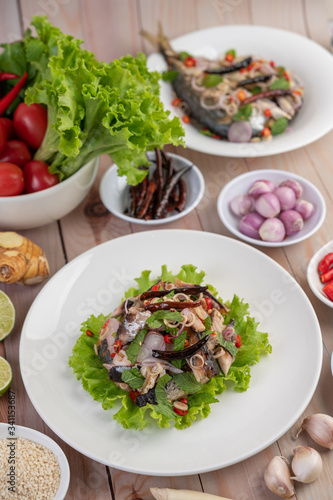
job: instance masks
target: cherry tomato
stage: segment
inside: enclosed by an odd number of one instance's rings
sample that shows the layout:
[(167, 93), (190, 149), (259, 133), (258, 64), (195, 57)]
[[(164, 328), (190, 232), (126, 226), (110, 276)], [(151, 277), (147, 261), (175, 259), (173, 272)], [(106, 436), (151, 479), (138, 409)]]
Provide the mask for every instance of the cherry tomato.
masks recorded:
[(21, 194), (24, 188), (24, 180), (23, 173), (20, 167), (14, 164), (8, 162), (0, 163), (0, 196), (15, 196)]
[(30, 161), (24, 166), (23, 171), (25, 183), (25, 193), (31, 193), (43, 190), (53, 186), (59, 183), (57, 175), (49, 172), (47, 163), (33, 160), (34, 161)]
[(18, 137), (33, 149), (38, 149), (43, 141), (47, 126), (47, 110), (43, 105), (35, 103), (29, 106), (24, 103), (20, 103), (16, 109), (14, 115), (13, 120), (15, 131)]
[(7, 136), (6, 129), (4, 124), (0, 122), (0, 154), (4, 151), (6, 146), (7, 140)]
[(7, 141), (5, 149), (0, 156), (0, 162), (8, 162), (13, 163), (18, 166), (22, 168), (25, 164), (31, 160), (31, 154), (26, 144), (20, 141), (16, 140), (10, 140), (12, 141)]
[(4, 117), (0, 117), (0, 124), (1, 122), (4, 126), (6, 130), (7, 140), (12, 140), (16, 138), (16, 136), (13, 122), (11, 119)]

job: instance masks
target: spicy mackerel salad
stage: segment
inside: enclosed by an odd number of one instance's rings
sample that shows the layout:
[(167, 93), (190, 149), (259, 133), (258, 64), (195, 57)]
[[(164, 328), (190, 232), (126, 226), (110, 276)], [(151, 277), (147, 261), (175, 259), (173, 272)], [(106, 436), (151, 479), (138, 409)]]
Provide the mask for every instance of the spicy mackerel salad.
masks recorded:
[(190, 426), (195, 419), (208, 417), (210, 410), (210, 404), (218, 402), (217, 395), (222, 393), (230, 382), (236, 392), (246, 391), (250, 382), (250, 366), (258, 362), (262, 354), (271, 352), (268, 335), (257, 330), (258, 323), (249, 314), (248, 304), (235, 295), (231, 301), (223, 302), (214, 286), (204, 284), (205, 273), (192, 265), (184, 265), (176, 276), (163, 265), (161, 275), (155, 280), (151, 280), (149, 271), (144, 271), (136, 281), (138, 286), (127, 291), (124, 299), (110, 315), (91, 316), (82, 323), (81, 334), (74, 347), (69, 362), (77, 378), (81, 380), (84, 389), (106, 409), (113, 408), (119, 399), (123, 405), (112, 417), (126, 429), (143, 429), (153, 419), (162, 429), (173, 424), (178, 430)]

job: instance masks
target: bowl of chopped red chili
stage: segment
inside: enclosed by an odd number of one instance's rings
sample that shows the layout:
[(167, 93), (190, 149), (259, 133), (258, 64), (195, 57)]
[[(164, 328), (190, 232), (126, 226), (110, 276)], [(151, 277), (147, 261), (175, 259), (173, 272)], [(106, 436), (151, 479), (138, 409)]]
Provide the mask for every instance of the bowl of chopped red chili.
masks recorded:
[(309, 263), (307, 269), (307, 278), (310, 288), (317, 298), (330, 307), (333, 308), (333, 240), (332, 240), (322, 247), (314, 254)]
[(149, 167), (141, 167), (147, 170), (147, 175), (141, 183), (135, 186), (128, 185), (124, 177), (119, 177), (117, 173), (118, 165), (113, 165), (105, 172), (100, 185), (100, 196), (103, 203), (108, 210), (118, 217), (129, 222), (150, 226), (168, 223), (179, 219), (190, 213), (200, 202), (203, 196), (205, 188), (204, 178), (199, 168), (189, 160), (176, 154), (166, 153), (158, 149), (146, 153), (150, 163)]

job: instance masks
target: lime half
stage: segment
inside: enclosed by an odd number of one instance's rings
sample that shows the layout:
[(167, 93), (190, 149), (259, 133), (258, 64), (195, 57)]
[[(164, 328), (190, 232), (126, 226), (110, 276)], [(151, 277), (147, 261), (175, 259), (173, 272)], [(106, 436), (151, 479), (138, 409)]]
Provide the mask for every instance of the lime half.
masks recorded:
[(12, 330), (14, 326), (15, 322), (15, 309), (9, 297), (2, 291), (0, 291), (0, 341), (7, 337)]
[(10, 365), (7, 360), (0, 356), (0, 396), (1, 396), (6, 392), (10, 385), (12, 380), (12, 370)]

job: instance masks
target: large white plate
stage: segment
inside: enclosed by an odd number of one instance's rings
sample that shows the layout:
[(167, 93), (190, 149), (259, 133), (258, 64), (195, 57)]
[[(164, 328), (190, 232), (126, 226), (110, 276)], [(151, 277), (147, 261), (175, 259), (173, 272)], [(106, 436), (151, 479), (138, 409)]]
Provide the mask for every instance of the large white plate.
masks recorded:
[[(233, 25), (229, 26), (219, 26), (190, 33), (172, 40), (171, 45), (177, 51), (186, 51), (196, 56), (204, 56), (214, 59), (224, 55), (226, 51), (232, 48), (236, 50), (239, 55), (252, 55), (275, 61), (276, 65), (282, 65), (298, 76), (305, 86), (305, 93), (304, 104), (298, 115), (289, 127), (291, 130), (275, 137), (269, 142), (235, 144), (210, 138), (200, 133), (190, 124), (184, 124), (186, 146), (195, 150), (211, 154), (233, 157), (255, 157), (273, 155), (293, 150), (306, 145), (320, 138), (333, 128), (333, 95), (331, 91), (331, 84), (333, 77), (333, 59), (331, 54), (325, 49), (313, 41), (298, 34), (283, 30), (260, 26)], [(170, 83), (161, 81), (161, 99), (166, 109), (170, 110), (172, 115), (181, 116), (181, 111), (171, 105), (174, 94)], [(165, 71), (167, 66), (162, 54), (155, 53), (148, 57), (148, 67), (152, 70)]]
[[(156, 230), (133, 234), (112, 240), (87, 251), (62, 268), (44, 287), (31, 307), (23, 327), (20, 346), (20, 366), (25, 387), (32, 402), (39, 414), (54, 432), (75, 449), (97, 461), (130, 472), (155, 475), (184, 475), (213, 470), (231, 465), (257, 453), (268, 446), (287, 431), (305, 410), (316, 388), (321, 369), (322, 357), (321, 331), (315, 313), (305, 293), (284, 269), (261, 252), (244, 243), (215, 234), (186, 230)], [(236, 393), (229, 388), (220, 396), (221, 402), (212, 405), (212, 411), (208, 418), (196, 422), (186, 430), (148, 428), (142, 431), (127, 431), (112, 419), (113, 410), (106, 411), (86, 393), (73, 375), (67, 361), (79, 333), (80, 323), (91, 314), (107, 313), (118, 304), (127, 288), (136, 284), (133, 279), (145, 269), (151, 269), (154, 275), (158, 274), (163, 263), (175, 272), (185, 263), (191, 263), (207, 272), (206, 281), (215, 285), (221, 293), (223, 300), (232, 299), (234, 293), (248, 301), (252, 313), (261, 324), (261, 329), (268, 332), (273, 349), (272, 354), (264, 357), (252, 370), (251, 386), (246, 393)]]

